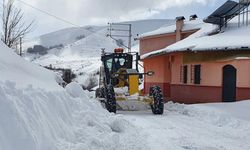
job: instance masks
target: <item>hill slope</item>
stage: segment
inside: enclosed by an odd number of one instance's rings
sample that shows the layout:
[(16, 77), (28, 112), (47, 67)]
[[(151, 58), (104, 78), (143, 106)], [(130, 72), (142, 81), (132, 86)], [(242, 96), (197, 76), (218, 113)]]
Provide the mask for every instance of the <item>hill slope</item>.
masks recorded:
[[(111, 39), (106, 36), (108, 32), (108, 28), (104, 26), (100, 27), (92, 26), (86, 26), (88, 27), (76, 28), (70, 28), (54, 32), (50, 34), (43, 35), (30, 42), (25, 44), (27, 49), (33, 45), (41, 45), (49, 49), (47, 54), (43, 55), (26, 54), (26, 59), (33, 62), (37, 63), (43, 66), (52, 66), (58, 68), (69, 68), (73, 70), (77, 75), (76, 81), (82, 84), (87, 85), (90, 77), (97, 72), (100, 65), (101, 65), (100, 58), (101, 53), (101, 49), (104, 48), (108, 51), (113, 51), (113, 49), (122, 46), (118, 42)], [(162, 20), (146, 20), (127, 22), (123, 22), (126, 23), (132, 24), (132, 39), (136, 38), (138, 34), (154, 30), (162, 26), (168, 24), (173, 24), (174, 20)], [(132, 41), (133, 51), (138, 51), (138, 41)], [(117, 39), (127, 46), (128, 38), (119, 38)], [(114, 32), (114, 34), (122, 34), (119, 32)], [(124, 27), (121, 28), (124, 29)]]

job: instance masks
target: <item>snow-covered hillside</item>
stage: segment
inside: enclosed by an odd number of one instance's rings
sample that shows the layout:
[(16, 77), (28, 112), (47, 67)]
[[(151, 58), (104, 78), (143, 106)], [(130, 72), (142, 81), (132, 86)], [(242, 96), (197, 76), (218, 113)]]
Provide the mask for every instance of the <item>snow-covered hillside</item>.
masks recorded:
[[(25, 43), (25, 48), (32, 47), (35, 45), (41, 45), (48, 48), (52, 47), (52, 49), (48, 50), (48, 54), (44, 55), (34, 55), (26, 54), (26, 59), (30, 61), (34, 62), (43, 66), (47, 66), (51, 65), (57, 68), (69, 68), (78, 75), (76, 81), (80, 83), (86, 85), (89, 80), (89, 77), (98, 72), (101, 63), (100, 61), (101, 49), (104, 48), (108, 51), (113, 51), (114, 48), (120, 47), (120, 44), (110, 38), (106, 36), (108, 32), (108, 27), (104, 26), (100, 27), (92, 26), (86, 26), (88, 27), (76, 28), (71, 28), (62, 30), (36, 38), (35, 40)], [(164, 25), (168, 24), (172, 24), (175, 22), (172, 20), (143, 20), (139, 21), (125, 22), (125, 23), (132, 24), (132, 39), (136, 38), (138, 33), (140, 34), (154, 30)], [(138, 41), (132, 40), (133, 51), (138, 51)], [(128, 39), (127, 38), (117, 38), (121, 40), (126, 46)], [(58, 47), (54, 49), (53, 47)]]
[(76, 27), (68, 28), (57, 31), (47, 34), (43, 35), (25, 43), (25, 48), (27, 48), (37, 44), (40, 45), (42, 45), (49, 48), (50, 47), (52, 47), (56, 45), (61, 45), (59, 44), (65, 45), (70, 44), (80, 39), (88, 36), (95, 32), (99, 31), (99, 30), (103, 29), (103, 27), (93, 26), (87, 26), (85, 27), (78, 28)]

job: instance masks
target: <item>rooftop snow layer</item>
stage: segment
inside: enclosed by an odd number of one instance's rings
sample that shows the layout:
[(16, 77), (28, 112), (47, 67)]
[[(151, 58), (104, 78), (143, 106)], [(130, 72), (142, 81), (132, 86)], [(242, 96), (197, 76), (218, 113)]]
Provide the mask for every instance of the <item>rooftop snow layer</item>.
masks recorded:
[[(138, 37), (141, 38), (143, 38), (152, 36), (166, 34), (170, 33), (174, 33), (176, 29), (176, 24), (171, 22), (169, 23), (168, 23), (156, 30), (142, 34)], [(182, 31), (197, 30), (201, 28), (202, 28), (202, 27), (205, 23), (200, 20), (195, 20), (191, 21), (185, 21), (184, 24)]]
[(244, 26), (238, 27), (238, 18), (236, 17), (228, 23), (228, 27), (223, 29), (224, 30), (216, 34), (215, 33), (219, 31), (219, 26), (207, 23), (202, 23), (200, 27), (202, 27), (197, 32), (182, 40), (163, 49), (151, 52), (143, 55), (142, 59), (155, 55), (159, 55), (172, 52), (183, 51), (187, 50), (192, 51), (205, 51), (210, 50), (208, 51), (217, 50), (232, 50), (232, 49), (236, 50), (249, 49), (250, 47), (250, 41), (248, 40), (250, 32), (250, 26)]
[(208, 35), (195, 38), (193, 36), (182, 41), (176, 43), (170, 46), (165, 49), (164, 50), (168, 52), (177, 51), (190, 50), (194, 51), (213, 50), (219, 50), (236, 49), (249, 48), (250, 44), (249, 40), (245, 40), (249, 38), (250, 31), (250, 27), (242, 27), (240, 28), (234, 28), (221, 33), (210, 36)]
[[(191, 35), (187, 38), (178, 42), (163, 49), (155, 51), (153, 51), (149, 53), (145, 54), (140, 57), (143, 59), (149, 57), (153, 55), (157, 55), (167, 53), (167, 52), (178, 51), (184, 50), (192, 48), (193, 45), (188, 45), (190, 46), (186, 47), (183, 45), (182, 44), (182, 42), (189, 41), (191, 44), (193, 39), (198, 39), (198, 38), (206, 36), (217, 31), (218, 30), (218, 26), (216, 25), (206, 23), (202, 23), (201, 25), (200, 23), (200, 30)], [(175, 48), (176, 47), (176, 50), (172, 50)], [(177, 48), (177, 46), (178, 46), (180, 47)], [(182, 45), (184, 47), (181, 47)], [(169, 49), (172, 48), (171, 50)]]

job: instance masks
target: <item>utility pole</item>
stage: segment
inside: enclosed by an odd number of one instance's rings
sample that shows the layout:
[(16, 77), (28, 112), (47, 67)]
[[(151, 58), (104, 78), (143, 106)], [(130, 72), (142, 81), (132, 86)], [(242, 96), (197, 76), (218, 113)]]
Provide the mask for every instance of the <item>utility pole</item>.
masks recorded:
[(132, 42), (131, 44), (132, 40), (132, 26), (133, 25), (129, 24), (129, 35), (128, 48), (128, 52), (131, 53), (131, 52)]
[(22, 56), (22, 37), (20, 37), (20, 46), (19, 44), (20, 48), (19, 53), (20, 51), (19, 55)]
[[(121, 43), (123, 47), (127, 48), (128, 49), (128, 53), (131, 53), (132, 41), (132, 26), (131, 24), (121, 23), (108, 23), (109, 27), (108, 31), (110, 32), (106, 35), (116, 41), (118, 41), (117, 37), (126, 38), (128, 38), (128, 44), (127, 46)], [(115, 33), (113, 35), (113, 32), (117, 32)]]

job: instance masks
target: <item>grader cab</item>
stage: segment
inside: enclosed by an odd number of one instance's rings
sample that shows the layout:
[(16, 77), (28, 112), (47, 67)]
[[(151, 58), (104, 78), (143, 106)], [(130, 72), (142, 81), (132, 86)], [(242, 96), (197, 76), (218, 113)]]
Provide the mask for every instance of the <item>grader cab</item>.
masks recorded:
[(124, 53), (122, 48), (114, 49), (114, 53), (103, 53), (101, 57), (102, 65), (100, 69), (99, 87), (96, 91), (96, 96), (99, 100), (105, 104), (106, 109), (110, 112), (116, 113), (117, 110), (134, 110), (146, 109), (151, 108), (154, 114), (163, 114), (164, 106), (163, 98), (162, 93), (160, 87), (156, 86), (151, 86), (149, 95), (143, 95), (139, 87), (144, 82), (142, 82), (145, 75), (151, 76), (154, 75), (154, 72), (150, 71), (146, 73), (139, 73), (139, 61), (140, 57), (139, 57), (138, 53)]

